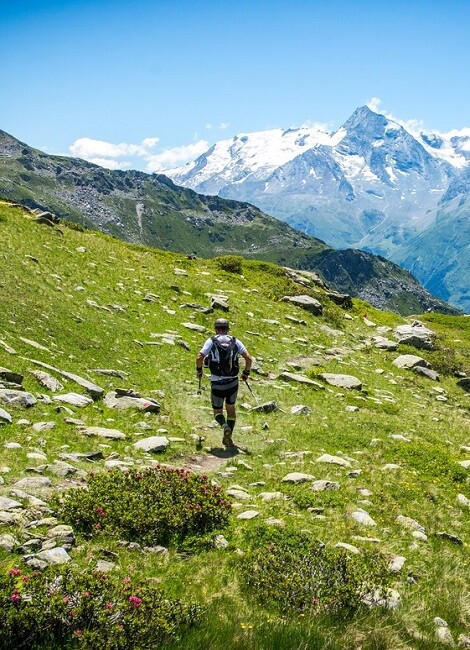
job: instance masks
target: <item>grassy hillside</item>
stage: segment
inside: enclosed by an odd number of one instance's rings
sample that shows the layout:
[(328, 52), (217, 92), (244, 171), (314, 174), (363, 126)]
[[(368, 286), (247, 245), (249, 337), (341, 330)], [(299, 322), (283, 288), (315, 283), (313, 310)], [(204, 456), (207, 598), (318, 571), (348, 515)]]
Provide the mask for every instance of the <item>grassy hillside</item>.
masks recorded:
[(26, 206), (50, 211), (61, 217), (91, 229), (95, 229), (129, 242), (187, 254), (209, 257), (225, 254), (240, 254), (247, 258), (269, 261), (298, 269), (324, 270), (335, 289), (366, 299), (377, 306), (408, 314), (429, 309), (446, 313), (458, 313), (455, 309), (429, 293), (410, 274), (391, 262), (379, 259), (370, 253), (333, 250), (322, 241), (298, 231), (266, 214), (250, 204), (197, 193), (175, 185), (166, 176), (132, 171), (108, 170), (80, 159), (49, 155), (31, 147), (0, 130), (0, 197)]
[[(29, 409), (0, 404), (12, 417), (12, 423), (0, 424), (0, 496), (16, 499), (23, 506), (17, 522), (0, 514), (0, 570), (25, 569), (22, 550), (2, 550), (2, 535), (13, 534), (19, 546), (38, 537), (46, 540), (54, 515), (62, 525), (53, 494), (86, 483), (89, 470), (100, 473), (119, 461), (132, 470), (158, 462), (207, 474), (227, 493), (236, 485), (240, 491), (225, 496), (232, 505), (229, 526), (219, 531), (229, 544), (218, 549), (195, 539), (185, 546), (171, 545), (164, 555), (127, 547), (109, 533), (82, 534), (73, 522), (77, 542), (69, 550), (72, 565), (91, 573), (102, 558), (115, 563), (110, 575), (162, 585), (171, 598), (181, 598), (205, 606), (199, 625), (163, 647), (253, 649), (439, 648), (435, 616), (446, 620), (455, 643), (460, 635), (470, 636), (468, 548), (470, 541), (470, 468), (469, 396), (457, 383), (454, 371), (470, 372), (470, 319), (433, 313), (418, 317), (437, 334), (435, 351), (402, 347), (390, 353), (373, 347), (372, 336), (393, 336), (387, 329), (408, 321), (358, 300), (348, 313), (329, 301), (320, 289), (306, 289), (287, 278), (280, 268), (262, 261), (242, 261), (242, 273), (223, 272), (217, 259), (187, 259), (184, 255), (127, 244), (97, 232), (81, 232), (62, 224), (58, 230), (37, 223), (27, 212), (0, 202), (0, 366), (24, 375), (23, 387), (39, 400)], [(344, 563), (356, 561), (365, 572), (371, 550), (389, 564), (390, 587), (401, 596), (397, 608), (362, 606), (336, 611), (315, 597), (301, 607), (262, 600), (259, 586), (250, 581), (267, 555), (283, 544), (265, 541), (280, 535), (292, 540), (319, 540)], [(241, 449), (223, 450), (220, 429), (212, 422), (207, 379), (199, 396), (193, 361), (216, 316), (228, 316), (234, 332), (248, 347), (260, 369), (251, 375), (252, 396), (244, 386), (240, 388), (235, 439)], [(32, 359), (80, 376), (109, 391), (126, 387), (161, 403), (160, 413), (114, 410), (99, 399), (80, 409), (54, 400), (54, 393), (40, 385), (29, 371), (41, 369)], [(396, 367), (391, 361), (404, 353), (421, 355), (440, 373), (440, 383)], [(323, 302), (323, 316), (316, 316), (280, 300), (284, 295), (308, 292)], [(13, 486), (19, 479), (49, 477), (52, 487), (33, 492), (48, 505), (33, 504)], [(323, 372), (353, 375), (362, 381), (362, 390), (340, 389), (318, 378)], [(135, 442), (152, 435), (165, 435), (171, 441), (167, 450), (157, 455), (134, 448)], [(117, 429), (126, 439), (87, 438), (74, 420), (86, 425)], [(76, 472), (60, 477), (55, 462), (74, 452), (102, 452), (92, 460), (66, 458)], [(231, 311), (204, 314), (193, 305), (209, 306), (211, 294), (226, 295)], [(285, 369), (315, 380), (323, 389), (278, 378)], [(65, 385), (59, 394), (87, 391), (55, 371), (48, 371)], [(399, 520), (400, 515), (417, 521), (424, 532), (417, 536)], [(292, 471), (313, 477), (295, 485), (282, 481)], [(313, 479), (338, 483), (337, 489), (314, 491)], [(295, 571), (287, 577), (295, 592), (306, 587)], [(268, 413), (251, 409), (259, 403), (275, 402), (279, 409)], [(359, 523), (353, 514), (365, 510), (374, 523)], [(318, 461), (325, 453), (344, 461), (343, 465)], [(308, 407), (308, 412), (295, 415), (290, 410), (299, 404)], [(96, 373), (96, 369), (117, 370), (121, 377)], [(247, 510), (259, 513), (252, 519), (237, 518)], [(206, 332), (188, 328), (188, 323), (206, 328)], [(338, 543), (350, 545), (345, 551), (335, 548)], [(270, 501), (262, 493), (277, 494)]]

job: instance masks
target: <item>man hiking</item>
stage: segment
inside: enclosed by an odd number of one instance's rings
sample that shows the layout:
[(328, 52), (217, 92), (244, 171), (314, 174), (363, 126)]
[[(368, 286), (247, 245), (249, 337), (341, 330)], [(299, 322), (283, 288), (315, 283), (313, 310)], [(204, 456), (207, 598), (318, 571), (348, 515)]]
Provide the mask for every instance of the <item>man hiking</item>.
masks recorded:
[[(245, 365), (241, 377), (246, 383), (252, 364), (252, 358), (241, 341), (228, 334), (230, 326), (228, 320), (221, 318), (214, 322), (215, 336), (207, 339), (196, 358), (196, 370), (198, 379), (202, 377), (204, 361), (207, 357), (210, 371), (211, 389), (211, 401), (215, 419), (223, 429), (223, 435), (222, 444), (226, 447), (234, 447), (232, 436), (236, 419), (235, 404), (239, 386), (238, 376), (239, 370), (238, 358), (240, 354), (245, 360)], [(223, 411), (224, 401), (226, 410), (227, 418), (225, 419)]]

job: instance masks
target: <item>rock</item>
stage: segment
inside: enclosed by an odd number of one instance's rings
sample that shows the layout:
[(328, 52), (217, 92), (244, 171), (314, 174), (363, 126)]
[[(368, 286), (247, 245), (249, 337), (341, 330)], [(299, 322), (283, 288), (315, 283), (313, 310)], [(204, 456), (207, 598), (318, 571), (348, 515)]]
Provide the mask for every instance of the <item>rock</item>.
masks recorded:
[(470, 648), (470, 637), (467, 636), (463, 634), (460, 634), (458, 638), (459, 646), (459, 647), (464, 648)]
[(29, 359), (29, 361), (35, 364), (57, 373), (62, 376), (76, 383), (86, 390), (90, 394), (93, 399), (97, 399), (101, 398), (104, 394), (104, 390), (97, 385), (83, 378), (76, 374), (61, 370), (50, 365), (33, 359)]
[(431, 366), (427, 361), (420, 357), (415, 355), (401, 355), (391, 362), (397, 367), (401, 369), (412, 369), (417, 366), (428, 368)]
[(268, 502), (280, 500), (284, 500), (287, 498), (286, 495), (279, 491), (275, 492), (262, 492), (258, 495), (260, 499), (264, 502)]
[(248, 510), (241, 513), (237, 516), (237, 519), (242, 520), (250, 520), (258, 516), (259, 512), (255, 510)]
[(334, 386), (349, 389), (353, 389), (362, 390), (362, 382), (354, 376), (330, 373), (322, 373), (317, 376), (321, 379), (325, 381), (329, 384)]
[(370, 516), (366, 511), (360, 510), (352, 512), (351, 516), (356, 522), (362, 525), (369, 526), (376, 526), (376, 523)]
[(8, 354), (15, 355), (18, 353), (2, 339), (0, 339), (0, 346), (2, 346)]
[(23, 382), (24, 377), (20, 374), (12, 371), (3, 367), (0, 367), (0, 381), (4, 380), (5, 381), (10, 382), (21, 385)]
[(79, 394), (73, 392), (65, 394), (53, 396), (54, 401), (62, 402), (81, 408), (83, 408), (93, 403), (93, 399), (84, 395)]
[(401, 601), (401, 597), (398, 591), (394, 589), (388, 588), (384, 594), (381, 590), (377, 590), (374, 592), (366, 595), (362, 600), (367, 606), (371, 607), (375, 607), (379, 606), (388, 608), (389, 609), (395, 609), (399, 606)]
[(435, 533), (436, 537), (437, 537), (455, 544), (461, 546), (463, 545), (463, 541), (458, 536), (442, 531), (440, 531)]
[(356, 412), (360, 410), (358, 406), (348, 405), (345, 407), (345, 411), (348, 412)]
[(315, 315), (321, 315), (323, 310), (322, 306), (320, 302), (314, 298), (307, 295), (298, 295), (296, 296), (284, 296), (281, 300), (285, 302), (288, 302), (302, 308)]
[(41, 476), (35, 477), (26, 477), (14, 483), (13, 487), (17, 489), (32, 490), (40, 489), (49, 488), (52, 484), (51, 480), (47, 477)]
[(466, 377), (459, 379), (457, 382), (457, 386), (470, 393), (470, 377)]
[(312, 483), (312, 490), (317, 491), (339, 490), (340, 484), (336, 482), (332, 481), (324, 480), (317, 480)]
[(251, 410), (255, 412), (261, 412), (268, 413), (280, 410), (276, 402), (272, 401), (270, 402), (266, 402), (262, 404), (256, 406), (250, 409)]
[(107, 369), (95, 368), (97, 369), (91, 369), (91, 371), (102, 375), (116, 377), (122, 379), (126, 379), (129, 377), (129, 373), (125, 372), (121, 370)]
[(19, 508), (23, 508), (23, 505), (21, 503), (8, 498), (9, 497), (4, 497), (0, 496), (0, 510), (6, 511), (15, 509)]
[(21, 406), (28, 408), (33, 406), (38, 402), (33, 395), (25, 391), (16, 390), (8, 389), (0, 389), (0, 404), (12, 405), (16, 405)]
[(140, 398), (126, 396), (118, 397), (115, 392), (110, 392), (105, 396), (104, 403), (110, 408), (114, 408), (118, 410), (136, 409), (145, 412), (160, 412), (161, 405), (157, 401), (150, 398)]
[(8, 552), (12, 552), (18, 545), (18, 541), (13, 535), (9, 534), (0, 535), (0, 548)]
[(446, 626), (437, 626), (435, 632), (436, 639), (442, 644), (448, 645), (450, 646), (454, 646), (454, 641), (451, 633), (449, 629), (446, 624)]
[(323, 390), (324, 386), (318, 382), (315, 381), (303, 375), (292, 373), (285, 371), (280, 374), (278, 378), (286, 381), (290, 381), (299, 383), (311, 386), (317, 389)]
[(413, 531), (419, 531), (423, 533), (425, 532), (425, 528), (415, 520), (409, 517), (404, 516), (400, 515), (396, 517), (396, 522), (409, 529)]
[(360, 550), (357, 547), (347, 543), (339, 542), (333, 546), (335, 547), (333, 548), (342, 548), (354, 554), (360, 554)]
[(400, 572), (404, 565), (406, 561), (406, 558), (402, 556), (393, 555), (388, 558), (388, 562), (390, 570), (392, 573), (396, 573)]
[(470, 469), (470, 460), (462, 460), (464, 461), (459, 461), (459, 464), (465, 469)]
[(227, 490), (227, 495), (240, 500), (246, 500), (250, 499), (250, 496), (248, 492), (242, 489), (238, 489), (234, 487)]
[(21, 444), (14, 442), (9, 442), (4, 444), (4, 448), (9, 449), (20, 449), (22, 448)]
[(430, 368), (423, 367), (418, 365), (419, 366), (414, 366), (412, 369), (415, 373), (425, 377), (433, 381), (440, 381), (440, 378), (438, 373), (432, 369)]
[(183, 321), (182, 326), (193, 331), (204, 333), (208, 331), (206, 327), (202, 325), (199, 325), (195, 323), (188, 322), (184, 322)]
[(219, 549), (223, 549), (228, 547), (229, 545), (228, 541), (226, 539), (223, 535), (219, 534), (214, 537), (214, 538), (212, 542), (214, 548)]
[(75, 467), (65, 462), (55, 460), (54, 463), (47, 466), (47, 470), (56, 476), (65, 477), (75, 474), (78, 471)]
[(416, 321), (410, 325), (402, 325), (397, 327), (394, 332), (394, 337), (398, 339), (399, 343), (409, 345), (416, 348), (431, 350), (435, 348), (432, 339), (435, 335), (433, 331), (427, 328), (422, 323)]
[(345, 459), (337, 456), (333, 456), (328, 454), (324, 454), (317, 458), (316, 462), (326, 463), (339, 465), (345, 467), (350, 467), (351, 463)]
[(372, 343), (374, 347), (380, 349), (388, 351), (394, 351), (398, 348), (398, 343), (396, 342), (380, 336), (372, 337)]
[[(68, 525), (56, 525), (47, 532), (47, 538), (51, 539), (53, 538), (57, 538), (61, 540), (68, 540), (75, 538), (73, 528)], [(41, 523), (44, 525), (44, 522)]]
[(68, 460), (77, 461), (84, 459), (91, 461), (99, 460), (103, 459), (103, 451), (93, 451), (91, 452), (84, 452), (64, 453), (60, 454), (60, 458), (64, 460)]
[(101, 573), (108, 573), (117, 567), (116, 563), (100, 559), (97, 563), (96, 567), (96, 571), (100, 572)]
[(12, 418), (10, 414), (5, 410), (1, 408), (0, 409), (0, 424), (5, 422), (11, 424), (12, 422)]
[(299, 414), (306, 415), (311, 415), (312, 411), (308, 406), (304, 405), (296, 405), (291, 408), (291, 414), (296, 415), (301, 415)]
[(461, 506), (470, 508), (470, 499), (469, 499), (464, 495), (460, 493), (458, 493), (456, 499), (458, 504)]
[(55, 422), (51, 421), (47, 422), (39, 422), (35, 423), (32, 425), (32, 429), (36, 432), (46, 431), (55, 428), (56, 424)]
[(101, 427), (78, 427), (79, 431), (84, 435), (91, 436), (95, 436), (102, 437), (110, 439), (125, 439), (126, 435), (122, 432), (120, 430)]
[(53, 392), (57, 392), (64, 389), (62, 384), (56, 379), (49, 374), (43, 371), (37, 370), (29, 370), (30, 374), (34, 376), (39, 383)]
[(33, 556), (25, 556), (23, 559), (27, 565), (28, 566), (35, 571), (42, 571), (46, 569), (48, 565), (49, 564), (45, 561)]
[(342, 294), (331, 290), (327, 290), (326, 294), (329, 299), (336, 304), (343, 307), (345, 309), (352, 309), (353, 305), (352, 299), (350, 295), (346, 294)]
[(48, 564), (46, 565), (58, 565), (70, 562), (72, 560), (65, 549), (59, 546), (55, 548), (39, 552), (36, 556), (38, 559), (42, 560)]
[(282, 480), (282, 482), (297, 484), (307, 482), (313, 481), (315, 476), (308, 474), (297, 472), (293, 472), (286, 475)]
[(162, 452), (166, 450), (169, 444), (168, 438), (164, 436), (154, 436), (139, 440), (133, 444), (133, 448), (142, 450), (146, 452)]
[(222, 298), (224, 297), (218, 296), (212, 296), (211, 299), (211, 307), (214, 309), (219, 309), (223, 311), (228, 312), (230, 308), (227, 301)]
[(270, 517), (265, 520), (265, 524), (272, 526), (281, 527), (285, 527), (285, 521), (281, 519), (279, 519), (272, 517)]

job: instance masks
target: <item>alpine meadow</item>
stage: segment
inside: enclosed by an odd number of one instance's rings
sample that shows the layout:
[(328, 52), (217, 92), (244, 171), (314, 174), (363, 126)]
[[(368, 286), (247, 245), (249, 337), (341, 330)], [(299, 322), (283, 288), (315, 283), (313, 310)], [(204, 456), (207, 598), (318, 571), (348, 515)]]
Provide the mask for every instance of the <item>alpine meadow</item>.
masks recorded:
[[(176, 252), (123, 241), (74, 222), (15, 204), (16, 196), (0, 205), (0, 649), (113, 649), (308, 650), (429, 650), (446, 646), (470, 647), (470, 417), (470, 318), (455, 313), (383, 311), (360, 297), (341, 296), (311, 269), (301, 270), (223, 252), (209, 259), (185, 250)], [(221, 428), (213, 420), (207, 369), (199, 392), (195, 369), (195, 357), (220, 316), (230, 321), (230, 332), (244, 342), (254, 360), (247, 386), (240, 381), (233, 449), (223, 447)]]

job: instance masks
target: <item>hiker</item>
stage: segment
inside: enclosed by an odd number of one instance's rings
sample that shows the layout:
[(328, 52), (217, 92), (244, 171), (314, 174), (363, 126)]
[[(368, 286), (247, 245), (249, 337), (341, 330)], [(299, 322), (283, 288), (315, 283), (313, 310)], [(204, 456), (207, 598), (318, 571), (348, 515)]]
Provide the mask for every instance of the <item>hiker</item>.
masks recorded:
[[(198, 379), (202, 377), (205, 358), (211, 372), (211, 401), (215, 419), (223, 429), (223, 437), (222, 444), (226, 447), (234, 447), (232, 436), (236, 420), (236, 413), (235, 406), (239, 385), (238, 375), (239, 371), (238, 358), (240, 354), (245, 360), (245, 365), (241, 377), (246, 382), (249, 376), (252, 363), (252, 359), (243, 343), (228, 333), (230, 326), (228, 320), (221, 318), (214, 322), (215, 336), (207, 339), (196, 358), (196, 370)], [(223, 411), (224, 401), (227, 415), (226, 420)]]

